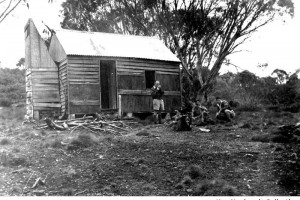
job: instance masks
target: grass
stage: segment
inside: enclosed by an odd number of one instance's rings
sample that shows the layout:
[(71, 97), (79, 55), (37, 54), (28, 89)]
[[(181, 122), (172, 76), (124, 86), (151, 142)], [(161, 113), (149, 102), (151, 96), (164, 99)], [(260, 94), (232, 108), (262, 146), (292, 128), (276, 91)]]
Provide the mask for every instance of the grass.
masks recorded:
[(236, 188), (228, 184), (226, 181), (218, 179), (213, 179), (215, 180), (208, 180), (202, 181), (202, 182), (197, 184), (194, 190), (193, 195), (198, 196), (238, 196), (239, 194)]
[[(21, 183), (22, 189), (29, 178), (31, 170), (40, 174), (43, 179), (49, 173), (47, 184), (37, 190), (56, 191), (58, 195), (73, 195), (86, 189), (86, 193), (90, 195), (106, 195), (101, 188), (109, 187), (106, 194), (121, 195), (209, 195), (233, 195), (239, 192), (251, 196), (251, 192), (244, 183), (243, 178), (255, 176), (253, 171), (240, 171), (234, 169), (244, 169), (235, 163), (243, 163), (250, 169), (257, 170), (257, 166), (264, 166), (266, 171), (271, 169), (263, 163), (255, 164), (250, 157), (234, 153), (240, 150), (233, 145), (240, 141), (250, 142), (249, 149), (265, 152), (264, 147), (269, 145), (253, 145), (250, 139), (254, 134), (263, 134), (258, 131), (254, 132), (250, 129), (232, 127), (243, 137), (233, 139), (230, 131), (218, 129), (209, 133), (191, 132), (184, 132), (180, 133), (174, 132), (167, 127), (156, 127), (152, 126), (144, 127), (140, 125), (133, 133), (148, 134), (160, 134), (160, 139), (144, 137), (138, 137), (132, 134), (124, 137), (105, 133), (93, 134), (83, 130), (78, 130), (74, 132), (64, 131), (58, 132), (50, 130), (36, 130), (9, 126), (11, 122), (5, 121), (4, 126), (13, 130), (7, 138), (13, 144), (4, 148), (8, 149), (7, 164), (0, 167), (5, 173), (7, 178), (0, 180), (0, 185), (11, 179), (13, 183)], [(280, 191), (276, 191), (277, 185), (273, 176), (253, 179), (253, 190), (257, 195), (268, 194), (285, 195)], [(247, 115), (243, 121), (238, 118), (239, 122), (248, 123), (251, 118), (251, 125), (261, 124), (261, 122), (269, 122), (267, 118), (263, 118), (263, 113), (256, 114), (243, 112), (241, 116)], [(12, 185), (7, 185), (5, 189), (6, 194), (21, 195), (18, 189), (11, 191)], [(29, 168), (27, 172), (11, 173), (12, 169)], [(266, 178), (274, 180), (274, 184), (263, 182)], [(224, 153), (230, 143), (230, 154)], [(181, 188), (173, 189), (177, 183), (181, 183)], [(97, 167), (95, 171), (91, 169), (92, 162)], [(34, 176), (27, 186), (33, 185)], [(77, 151), (64, 151), (67, 149), (80, 149)], [(113, 189), (112, 184), (117, 185), (117, 189)], [(266, 132), (272, 133), (267, 128)], [(0, 126), (4, 123), (0, 120)], [(33, 195), (31, 192), (26, 195)], [(90, 184), (95, 182), (100, 184)], [(147, 131), (143, 133), (143, 129)], [(25, 167), (17, 167), (20, 165)]]
[(26, 113), (26, 108), (24, 107), (4, 107), (1, 109), (0, 116), (0, 121), (6, 121), (6, 122), (10, 121), (14, 120), (13, 121), (17, 120), (20, 121), (24, 120), (24, 117)]
[(252, 141), (259, 142), (267, 143), (271, 141), (272, 137), (270, 134), (262, 134), (260, 135), (256, 135), (251, 138)]
[(93, 145), (98, 143), (99, 141), (100, 140), (93, 135), (94, 134), (88, 133), (80, 133), (77, 137), (73, 138), (67, 147), (68, 150), (71, 150), (81, 148), (87, 148)]
[(1, 162), (3, 166), (7, 166), (11, 167), (18, 166), (28, 166), (29, 164), (28, 160), (23, 156), (19, 156), (11, 154), (12, 153), (6, 154), (6, 153), (1, 155)]
[(61, 148), (63, 146), (61, 142), (63, 141), (59, 138), (51, 138), (47, 140), (46, 140), (43, 146), (47, 148), (48, 147), (57, 148)]
[(62, 189), (62, 195), (65, 196), (73, 196), (74, 192), (74, 189), (70, 188), (66, 188)]

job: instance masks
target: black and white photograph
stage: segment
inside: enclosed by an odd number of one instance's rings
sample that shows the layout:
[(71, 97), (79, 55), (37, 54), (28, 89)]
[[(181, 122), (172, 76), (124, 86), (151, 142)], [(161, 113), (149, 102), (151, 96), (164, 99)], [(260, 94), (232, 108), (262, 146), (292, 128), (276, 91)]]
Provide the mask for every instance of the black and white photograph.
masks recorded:
[(0, 0), (0, 198), (11, 197), (123, 197), (206, 197), (217, 200), (232, 198), (261, 200), (292, 199), (300, 195), (300, 10), (300, 2), (296, 0)]

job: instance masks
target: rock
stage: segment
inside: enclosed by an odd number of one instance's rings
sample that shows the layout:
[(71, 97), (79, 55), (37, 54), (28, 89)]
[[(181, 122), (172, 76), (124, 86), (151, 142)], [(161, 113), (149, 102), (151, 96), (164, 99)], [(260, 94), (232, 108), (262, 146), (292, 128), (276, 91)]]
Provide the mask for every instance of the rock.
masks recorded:
[(185, 190), (189, 193), (194, 192), (192, 191), (194, 190), (190, 189)]

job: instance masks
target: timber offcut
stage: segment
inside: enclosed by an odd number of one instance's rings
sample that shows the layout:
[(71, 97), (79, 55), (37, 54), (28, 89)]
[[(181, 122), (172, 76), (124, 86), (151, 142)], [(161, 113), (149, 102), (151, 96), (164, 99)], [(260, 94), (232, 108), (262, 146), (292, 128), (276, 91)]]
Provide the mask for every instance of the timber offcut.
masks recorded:
[(52, 35), (49, 45), (47, 46), (38, 31), (32, 19), (29, 19), (25, 27), (25, 53), (27, 105), (27, 115), (35, 119), (39, 119), (44, 115), (69, 117), (78, 114), (92, 114), (110, 111), (115, 112), (122, 116), (126, 113), (152, 112), (152, 105), (151, 88), (156, 80), (159, 80), (165, 92), (164, 99), (166, 112), (171, 112), (181, 107), (180, 67), (180, 63), (178, 59), (159, 39), (152, 37), (126, 35), (106, 33), (101, 33), (67, 30), (56, 30)]

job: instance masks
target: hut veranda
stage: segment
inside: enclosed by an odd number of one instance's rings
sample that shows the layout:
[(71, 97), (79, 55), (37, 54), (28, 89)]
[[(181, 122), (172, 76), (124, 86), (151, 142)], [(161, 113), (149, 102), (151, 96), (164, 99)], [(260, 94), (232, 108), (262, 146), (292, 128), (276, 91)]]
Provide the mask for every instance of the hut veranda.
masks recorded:
[(155, 80), (159, 80), (165, 92), (164, 99), (166, 112), (170, 112), (181, 107), (180, 63), (177, 57), (158, 39), (151, 37), (89, 32), (68, 30), (58, 30), (52, 35), (49, 46), (47, 46), (38, 31), (33, 21), (29, 19), (25, 27), (25, 43), (27, 110), (27, 115), (35, 119), (39, 119), (44, 115), (73, 117), (77, 114), (91, 114), (105, 112), (118, 112), (120, 116), (126, 113), (152, 112), (152, 104), (151, 89)]

